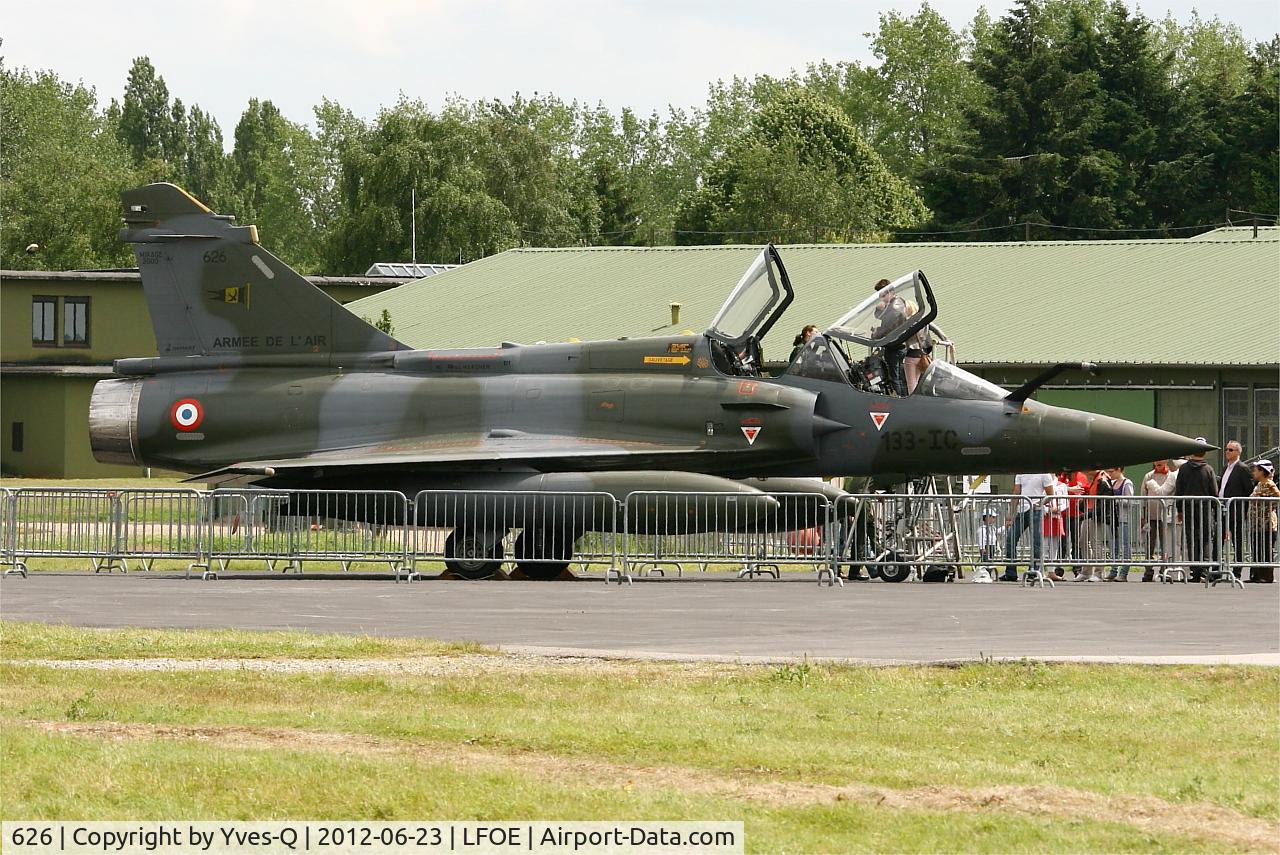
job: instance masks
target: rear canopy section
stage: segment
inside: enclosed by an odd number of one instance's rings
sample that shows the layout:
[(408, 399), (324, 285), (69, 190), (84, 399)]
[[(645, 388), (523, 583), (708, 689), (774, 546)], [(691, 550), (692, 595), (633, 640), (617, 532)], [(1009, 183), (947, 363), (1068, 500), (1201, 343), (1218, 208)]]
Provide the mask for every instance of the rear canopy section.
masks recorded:
[(917, 270), (896, 279), (873, 293), (837, 320), (826, 330), (825, 335), (873, 348), (900, 345), (936, 319), (938, 312), (932, 290), (922, 271)]

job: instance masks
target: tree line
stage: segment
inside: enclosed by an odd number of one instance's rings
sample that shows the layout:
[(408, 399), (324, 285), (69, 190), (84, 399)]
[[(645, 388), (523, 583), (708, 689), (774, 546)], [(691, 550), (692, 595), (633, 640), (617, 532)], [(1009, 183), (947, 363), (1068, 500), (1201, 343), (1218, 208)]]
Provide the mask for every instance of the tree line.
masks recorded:
[(129, 265), (132, 257), (117, 239), (119, 190), (147, 181), (174, 181), (219, 211), (258, 225), (268, 247), (304, 272), (361, 273), (373, 262), (409, 259), (413, 221), (419, 261), (464, 262), (516, 246), (621, 245), (1176, 236), (1231, 219), (1274, 221), (1277, 210), (1277, 89), (1280, 85), (1280, 36), (1250, 46), (1235, 25), (1216, 19), (1154, 20), (1106, 0), (1023, 0), (995, 21), (981, 9), (968, 27), (956, 29), (926, 3), (913, 15), (886, 12), (870, 37), (875, 64), (818, 61), (785, 77), (757, 76), (713, 83), (704, 106), (644, 115), (537, 94), (500, 100), (447, 99), (438, 109), (406, 97), (367, 120), (326, 98), (315, 109), (312, 127), (289, 120), (269, 101), (251, 97), (228, 142), (213, 116), (173, 95), (148, 58), (135, 59), (121, 97), (101, 106), (94, 91), (48, 71), (0, 66), (0, 216), (5, 224), (0, 244), (4, 267), (84, 268)]

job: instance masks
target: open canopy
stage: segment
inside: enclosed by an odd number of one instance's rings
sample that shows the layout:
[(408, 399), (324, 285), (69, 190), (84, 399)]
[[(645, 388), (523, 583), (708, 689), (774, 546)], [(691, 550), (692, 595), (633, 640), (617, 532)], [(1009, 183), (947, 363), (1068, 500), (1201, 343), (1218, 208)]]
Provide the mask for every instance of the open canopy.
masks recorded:
[(713, 320), (706, 334), (712, 338), (739, 349), (753, 338), (763, 338), (793, 300), (794, 293), (785, 270), (775, 247), (771, 244), (763, 249), (737, 284)]
[(937, 308), (930, 286), (921, 270), (900, 277), (867, 297), (828, 328), (825, 335), (874, 348), (899, 345), (937, 318)]

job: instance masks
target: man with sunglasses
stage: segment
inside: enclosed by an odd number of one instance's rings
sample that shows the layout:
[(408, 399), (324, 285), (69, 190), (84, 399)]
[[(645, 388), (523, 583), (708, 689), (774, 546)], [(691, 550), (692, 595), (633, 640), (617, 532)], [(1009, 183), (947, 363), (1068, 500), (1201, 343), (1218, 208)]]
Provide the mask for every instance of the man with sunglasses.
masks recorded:
[[(1241, 459), (1243, 448), (1239, 440), (1229, 440), (1224, 447), (1224, 468), (1219, 481), (1218, 496), (1225, 502), (1232, 498), (1244, 498), (1250, 496), (1254, 489), (1254, 482), (1251, 470)], [(1226, 536), (1229, 537), (1234, 554), (1233, 573), (1239, 578), (1242, 573), (1244, 534), (1245, 502), (1236, 502), (1228, 505), (1227, 526)], [(1224, 550), (1228, 547), (1224, 541)]]

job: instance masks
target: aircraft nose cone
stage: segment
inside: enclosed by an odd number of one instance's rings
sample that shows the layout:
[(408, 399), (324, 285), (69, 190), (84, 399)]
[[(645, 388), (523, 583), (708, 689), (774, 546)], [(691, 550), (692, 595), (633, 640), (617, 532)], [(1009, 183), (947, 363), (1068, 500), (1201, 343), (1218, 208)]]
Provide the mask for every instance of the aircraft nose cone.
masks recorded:
[(1177, 458), (1214, 450), (1216, 447), (1177, 434), (1152, 427), (1105, 416), (1089, 415), (1087, 419), (1088, 449), (1095, 463), (1100, 466), (1122, 466), (1169, 458)]

